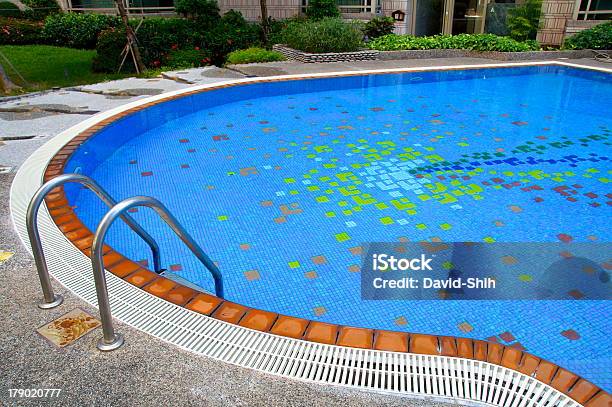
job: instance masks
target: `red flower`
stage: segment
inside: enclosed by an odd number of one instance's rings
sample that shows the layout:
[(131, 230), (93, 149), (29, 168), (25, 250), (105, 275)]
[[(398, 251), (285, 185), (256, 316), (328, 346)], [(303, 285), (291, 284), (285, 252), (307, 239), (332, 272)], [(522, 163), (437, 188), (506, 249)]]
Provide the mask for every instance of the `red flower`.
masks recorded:
[(200, 50), (200, 47), (195, 46), (197, 47), (193, 48), (198, 51)]
[(178, 49), (178, 45), (177, 44), (173, 44), (171, 47), (173, 51), (174, 50)]

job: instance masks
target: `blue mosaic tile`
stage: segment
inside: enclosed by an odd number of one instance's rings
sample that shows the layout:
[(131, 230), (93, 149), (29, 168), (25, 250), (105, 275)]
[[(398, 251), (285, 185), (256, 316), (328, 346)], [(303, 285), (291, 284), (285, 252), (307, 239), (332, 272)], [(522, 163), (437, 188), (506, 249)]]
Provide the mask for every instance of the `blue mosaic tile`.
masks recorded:
[[(405, 301), (361, 301), (358, 246), (363, 242), (408, 240), (479, 241), (596, 241), (609, 242), (612, 201), (610, 186), (612, 83), (609, 75), (560, 67), (532, 67), (325, 79), (249, 86), (204, 93), (150, 108), (110, 126), (84, 145), (69, 161), (68, 168), (90, 175), (119, 200), (136, 194), (156, 196), (174, 213), (223, 271), (227, 299), (258, 308), (338, 324), (505, 341), (563, 366), (610, 390), (612, 386), (610, 302), (600, 301)], [(171, 272), (209, 290), (213, 289), (212, 279), (168, 228), (146, 209), (132, 214), (154, 237), (162, 241), (164, 266), (181, 265)], [(118, 223), (110, 231), (109, 244), (135, 260), (148, 258), (148, 248), (126, 226)], [(104, 207), (86, 191), (67, 190), (79, 216), (93, 229), (104, 213)]]

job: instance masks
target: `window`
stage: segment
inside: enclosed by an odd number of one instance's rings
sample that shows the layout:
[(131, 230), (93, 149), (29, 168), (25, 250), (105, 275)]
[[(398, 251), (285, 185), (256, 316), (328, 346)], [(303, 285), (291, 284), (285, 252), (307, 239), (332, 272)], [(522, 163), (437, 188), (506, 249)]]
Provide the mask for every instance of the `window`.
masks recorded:
[(577, 9), (575, 13), (575, 19), (580, 20), (607, 20), (612, 18), (612, 0), (577, 0)]

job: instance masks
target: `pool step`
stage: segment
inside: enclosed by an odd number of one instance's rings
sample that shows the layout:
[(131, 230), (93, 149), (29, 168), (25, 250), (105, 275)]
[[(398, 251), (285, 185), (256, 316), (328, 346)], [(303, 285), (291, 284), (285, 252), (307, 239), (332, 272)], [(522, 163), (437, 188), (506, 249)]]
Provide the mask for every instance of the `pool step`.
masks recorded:
[(165, 270), (158, 274), (164, 277), (180, 284), (186, 286), (195, 290), (201, 292), (214, 295), (214, 293), (212, 293), (182, 277), (176, 273), (171, 271)]

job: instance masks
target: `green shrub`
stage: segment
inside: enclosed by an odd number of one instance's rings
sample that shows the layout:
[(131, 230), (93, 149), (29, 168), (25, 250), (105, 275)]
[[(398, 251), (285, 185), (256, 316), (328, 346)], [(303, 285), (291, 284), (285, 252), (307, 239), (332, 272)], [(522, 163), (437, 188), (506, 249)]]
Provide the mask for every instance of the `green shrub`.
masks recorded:
[(316, 20), (322, 19), (328, 17), (340, 17), (340, 12), (336, 4), (336, 0), (309, 0), (308, 5), (306, 9), (306, 13), (307, 17), (311, 19)]
[(303, 51), (313, 53), (340, 52), (349, 52), (358, 50), (362, 43), (362, 39), (363, 35), (359, 28), (356, 24), (345, 22), (338, 18), (326, 18), (316, 21), (294, 22), (290, 23), (283, 32), (283, 39), (284, 43), (293, 48)]
[(540, 20), (542, 12), (542, 0), (525, 0), (521, 5), (509, 10), (506, 24), (510, 32), (510, 37), (518, 41), (532, 40), (536, 39), (537, 31), (540, 25)]
[(385, 35), (392, 34), (394, 29), (394, 22), (393, 18), (389, 17), (374, 17), (365, 24), (364, 29), (364, 34), (370, 39), (378, 38)]
[[(227, 56), (232, 51), (249, 47), (258, 44), (259, 38), (259, 27), (255, 24), (248, 23), (239, 12), (229, 11), (214, 26), (204, 27), (196, 21), (179, 18), (148, 18), (142, 21), (137, 36), (139, 47), (144, 64), (150, 68), (168, 67), (173, 69), (204, 65), (210, 63), (220, 66), (224, 63)], [(120, 60), (119, 55), (127, 43), (125, 32), (121, 27), (100, 32), (96, 46), (97, 56), (94, 62), (94, 69), (99, 72), (117, 72)], [(133, 69), (131, 61), (127, 60), (125, 69)], [(141, 20), (131, 20), (130, 24), (135, 27)]]
[(260, 39), (260, 27), (256, 24), (247, 22), (239, 12), (231, 10), (223, 16), (218, 24), (209, 29), (199, 33), (199, 47), (206, 52), (212, 63), (217, 66), (221, 66), (225, 63), (227, 55), (233, 51), (240, 49), (245, 49), (255, 45), (259, 45)]
[(207, 65), (210, 61), (205, 52), (198, 47), (187, 49), (179, 49), (173, 50), (168, 54), (164, 64), (164, 68), (175, 69), (184, 69), (197, 67)]
[(268, 40), (269, 44), (280, 44), (284, 42), (283, 37), (283, 33), (289, 24), (295, 22), (303, 22), (307, 19), (305, 15), (301, 14), (298, 14), (290, 18), (281, 20), (277, 20), (271, 19), (269, 26), (269, 31)]
[(20, 9), (14, 3), (6, 1), (0, 1), (0, 17), (8, 17), (17, 18), (22, 17), (22, 13)]
[(219, 8), (215, 0), (176, 0), (175, 5), (175, 11), (187, 18), (194, 20), (203, 25), (210, 26), (218, 22), (221, 17), (219, 12)]
[(253, 47), (244, 50), (240, 50), (234, 51), (229, 54), (226, 61), (230, 64), (243, 64), (265, 62), (281, 61), (286, 59), (281, 53), (275, 51), (271, 51), (261, 48)]
[(47, 16), (52, 14), (59, 13), (61, 10), (56, 0), (22, 0), (22, 3), (28, 8), (24, 11), (24, 15), (28, 18), (34, 20), (44, 20)]
[(42, 24), (38, 22), (34, 22), (29, 20), (17, 19), (0, 17), (0, 45), (22, 45), (37, 44), (41, 42)]
[(370, 48), (382, 51), (402, 50), (445, 49), (458, 49), (478, 51), (493, 51), (510, 52), (529, 51), (540, 50), (539, 44), (534, 41), (519, 42), (508, 37), (503, 37), (492, 34), (460, 34), (455, 36), (445, 35), (438, 35), (426, 37), (417, 37), (409, 35), (387, 35), (376, 39), (367, 44)]
[[(121, 53), (126, 44), (126, 37), (125, 30), (118, 28), (110, 28), (101, 32), (98, 36), (96, 47), (96, 55), (93, 59), (92, 64), (92, 68), (94, 72), (101, 72), (112, 73), (117, 72), (121, 61)], [(124, 65), (122, 72), (134, 72), (135, 70), (132, 61), (127, 61)]]
[(72, 13), (62, 13), (48, 16), (45, 20), (43, 34), (47, 43), (54, 45), (83, 49), (90, 49), (96, 46), (97, 37), (100, 32), (109, 28), (120, 25), (120, 18), (113, 16), (94, 14)]
[[(197, 37), (197, 23), (192, 21), (181, 18), (167, 18), (157, 17), (144, 19), (138, 31), (137, 36), (140, 51), (144, 62), (147, 67), (155, 67), (164, 66), (168, 54), (173, 50), (179, 48), (188, 48), (196, 46), (195, 40)], [(139, 20), (131, 20), (130, 23), (134, 28), (138, 25)], [(124, 39), (124, 46), (128, 40)]]
[(587, 49), (608, 50), (612, 49), (612, 22), (608, 22), (580, 32), (566, 39), (563, 46), (566, 49)]

